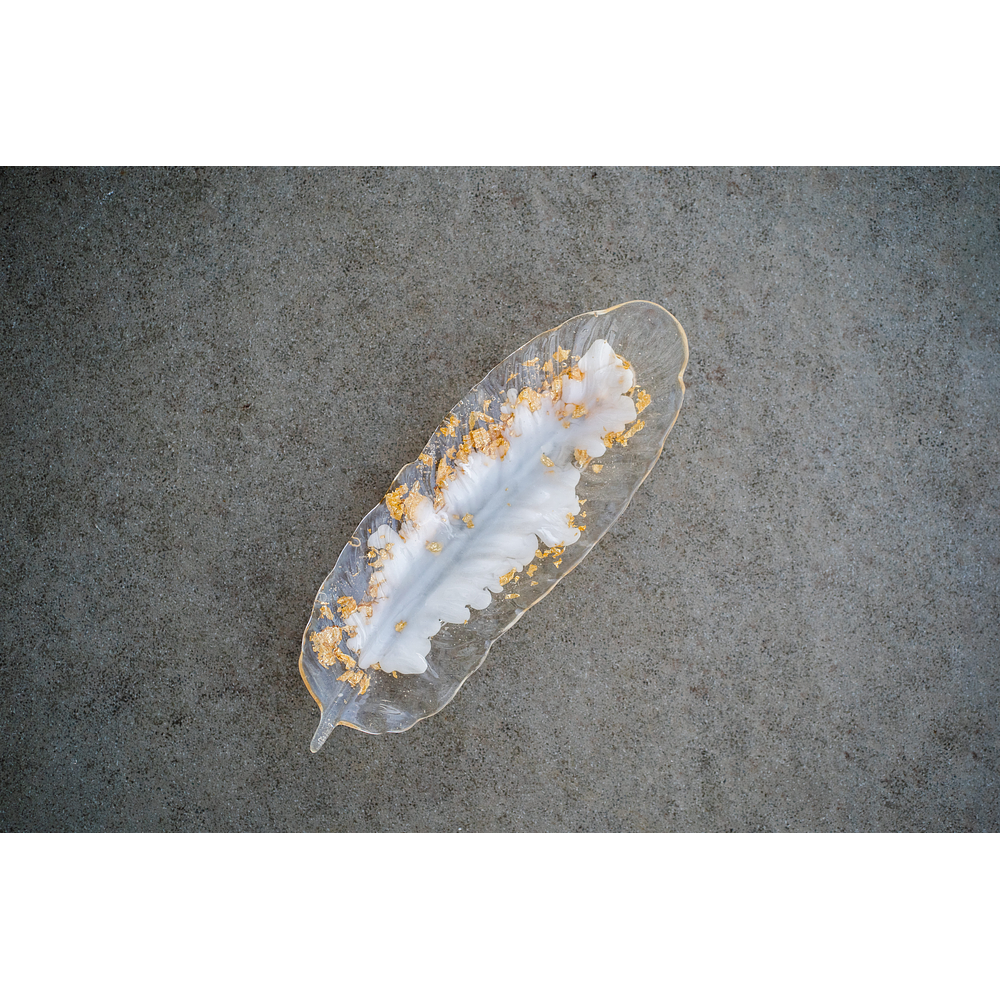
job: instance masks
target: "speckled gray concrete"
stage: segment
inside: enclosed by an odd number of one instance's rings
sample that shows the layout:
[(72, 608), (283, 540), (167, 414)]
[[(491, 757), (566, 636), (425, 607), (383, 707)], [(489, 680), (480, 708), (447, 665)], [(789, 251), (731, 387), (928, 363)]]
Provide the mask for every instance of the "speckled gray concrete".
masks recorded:
[[(0, 178), (2, 372), (2, 704), (0, 826), (8, 830), (993, 830), (1000, 828), (997, 737), (1000, 694), (1000, 172), (977, 170), (493, 170), (117, 171), (5, 171)], [(354, 527), (462, 394), (522, 341), (578, 313), (638, 297), (663, 303), (686, 326), (691, 352), (686, 401), (660, 461), (625, 514), (585, 563), (505, 637), (446, 710), (402, 736), (371, 737), (339, 728), (318, 756), (307, 750), (319, 714), (297, 675), (298, 646), (315, 592)]]

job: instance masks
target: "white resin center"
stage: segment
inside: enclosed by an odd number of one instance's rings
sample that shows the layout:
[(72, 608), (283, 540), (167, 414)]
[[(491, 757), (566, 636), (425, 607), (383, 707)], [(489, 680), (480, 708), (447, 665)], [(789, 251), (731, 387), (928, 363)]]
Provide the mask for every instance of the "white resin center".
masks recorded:
[[(512, 570), (519, 573), (533, 560), (537, 547), (568, 546), (580, 540), (580, 530), (569, 523), (581, 511), (576, 489), (581, 473), (573, 464), (574, 452), (582, 449), (592, 459), (605, 453), (604, 435), (621, 431), (636, 418), (635, 404), (625, 393), (633, 387), (633, 375), (605, 340), (597, 340), (578, 361), (582, 379), (563, 378), (560, 398), (538, 397), (534, 411), (511, 390), (502, 411), (514, 417), (503, 433), (508, 446), (502, 459), (473, 451), (442, 489), (445, 504), (436, 512), (431, 498), (422, 499), (399, 532), (383, 524), (366, 541), (370, 548), (389, 550), (370, 582), (378, 588), (369, 617), (360, 609), (344, 621), (358, 631), (348, 642), (363, 670), (378, 663), (383, 671), (424, 673), (431, 639), (445, 623), (466, 623), (471, 609), (482, 610), (504, 589), (499, 580)], [(580, 416), (566, 416), (578, 403)]]

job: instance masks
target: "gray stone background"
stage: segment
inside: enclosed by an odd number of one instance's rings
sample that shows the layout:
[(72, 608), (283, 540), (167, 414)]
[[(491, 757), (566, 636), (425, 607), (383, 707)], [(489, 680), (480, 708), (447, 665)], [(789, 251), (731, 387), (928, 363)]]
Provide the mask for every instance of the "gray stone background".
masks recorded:
[[(0, 322), (2, 326), (2, 701), (0, 827), (9, 830), (998, 830), (1000, 495), (1000, 170), (585, 169), (5, 170), (0, 177)], [(685, 403), (662, 458), (626, 512), (585, 563), (504, 637), (449, 707), (405, 734), (373, 737), (339, 728), (318, 756), (307, 750), (319, 714), (296, 672), (299, 646), (315, 592), (355, 526), (456, 401), (497, 362), (531, 336), (581, 312), (636, 298), (661, 302), (686, 326), (691, 352)]]

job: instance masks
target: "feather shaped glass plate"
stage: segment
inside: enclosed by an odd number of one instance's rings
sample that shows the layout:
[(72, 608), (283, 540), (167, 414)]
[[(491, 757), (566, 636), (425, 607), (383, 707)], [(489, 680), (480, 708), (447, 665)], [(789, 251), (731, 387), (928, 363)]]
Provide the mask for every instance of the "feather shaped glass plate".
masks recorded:
[(682, 404), (688, 349), (683, 328), (669, 312), (654, 303), (636, 301), (575, 317), (528, 342), (498, 365), (452, 409), (416, 460), (399, 471), (383, 501), (362, 520), (318, 593), (303, 638), (299, 670), (322, 715), (310, 749), (318, 751), (338, 724), (372, 733), (401, 732), (442, 709), (483, 662), (493, 642), (578, 565), (623, 511), (658, 459)]

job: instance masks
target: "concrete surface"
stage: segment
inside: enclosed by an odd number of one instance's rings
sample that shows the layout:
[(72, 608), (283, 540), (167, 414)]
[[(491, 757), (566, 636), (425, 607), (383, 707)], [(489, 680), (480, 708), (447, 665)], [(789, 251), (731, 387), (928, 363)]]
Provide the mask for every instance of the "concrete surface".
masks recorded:
[[(0, 827), (9, 830), (993, 830), (1000, 828), (997, 751), (1000, 642), (1000, 170), (571, 169), (205, 170), (5, 170), (0, 177), (2, 371), (2, 702)], [(298, 647), (314, 594), (354, 527), (447, 411), (490, 367), (529, 337), (576, 314), (637, 297), (661, 302), (685, 324), (691, 347), (687, 400), (660, 462), (623, 517), (581, 568), (499, 642), (484, 666), (442, 713), (403, 735), (371, 737), (339, 728), (319, 756), (307, 750), (319, 714), (297, 675)]]

